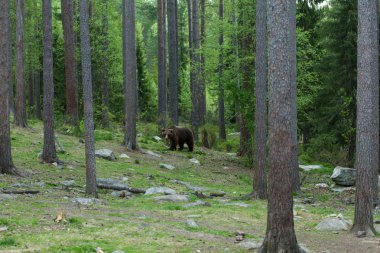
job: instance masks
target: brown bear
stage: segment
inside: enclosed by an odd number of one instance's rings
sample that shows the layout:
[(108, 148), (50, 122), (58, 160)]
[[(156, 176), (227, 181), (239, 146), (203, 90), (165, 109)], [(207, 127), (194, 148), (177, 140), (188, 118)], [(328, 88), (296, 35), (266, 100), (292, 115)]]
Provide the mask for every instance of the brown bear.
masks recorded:
[(179, 150), (183, 150), (184, 146), (185, 142), (186, 143), (190, 152), (192, 152), (194, 147), (194, 139), (192, 131), (189, 128), (176, 126), (170, 126), (170, 127), (166, 129), (162, 129), (161, 135), (167, 140), (170, 141), (170, 150), (177, 150), (177, 146), (179, 146)]

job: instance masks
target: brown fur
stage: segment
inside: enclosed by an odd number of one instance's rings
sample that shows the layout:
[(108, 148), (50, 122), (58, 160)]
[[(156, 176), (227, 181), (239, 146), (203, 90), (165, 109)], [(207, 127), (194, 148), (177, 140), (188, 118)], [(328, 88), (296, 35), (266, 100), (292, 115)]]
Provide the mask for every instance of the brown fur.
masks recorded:
[(179, 146), (179, 150), (183, 150), (184, 146), (185, 142), (186, 143), (188, 147), (190, 152), (192, 152), (194, 147), (194, 139), (192, 131), (190, 129), (185, 127), (172, 126), (170, 127), (162, 130), (161, 134), (165, 139), (170, 141), (170, 150), (177, 150), (177, 146)]

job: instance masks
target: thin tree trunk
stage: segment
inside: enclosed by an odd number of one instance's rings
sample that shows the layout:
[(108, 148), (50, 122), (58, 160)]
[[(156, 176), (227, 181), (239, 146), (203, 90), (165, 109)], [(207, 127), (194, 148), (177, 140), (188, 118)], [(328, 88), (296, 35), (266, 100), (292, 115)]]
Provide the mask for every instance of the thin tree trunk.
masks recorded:
[(25, 18), (24, 11), (24, 0), (17, 0), (16, 31), (16, 96), (15, 119), (15, 125), (21, 127), (27, 127), (26, 107), (25, 84), (25, 33), (24, 16)]
[(43, 0), (43, 78), (44, 88), (43, 111), (44, 133), (44, 143), (43, 147), (42, 160), (47, 163), (51, 163), (58, 162), (58, 158), (56, 154), (55, 144), (54, 125), (54, 93), (53, 70), (53, 47), (52, 24), (52, 9), (51, 0)]
[(296, 125), (291, 127), (292, 133), (292, 149), (295, 149), (292, 153), (292, 165), (293, 171), (292, 169), (293, 192), (301, 192), (300, 183), (299, 169), (298, 156), (298, 138), (297, 129), (298, 131), (297, 124), (297, 61), (296, 54), (297, 50), (296, 45), (296, 13), (297, 3), (293, 0), (289, 0), (290, 7), (290, 36), (289, 40), (290, 44), (291, 70), (290, 80), (292, 87), (291, 89), (292, 95), (291, 103), (292, 101), (292, 115), (291, 113), (292, 118), (291, 122)]
[(103, 19), (103, 27), (102, 32), (104, 37), (103, 46), (103, 59), (102, 63), (103, 67), (102, 84), (102, 125), (105, 129), (110, 127), (109, 116), (109, 70), (108, 72), (109, 65), (108, 50), (109, 46), (108, 29), (108, 0), (104, 0), (103, 3), (104, 8), (103, 12), (104, 12), (102, 17)]
[(0, 0), (0, 48), (5, 50), (0, 50), (0, 121), (0, 174), (4, 173), (9, 174), (18, 174), (13, 165), (12, 159), (11, 146), (10, 130), (9, 117), (9, 94), (10, 80), (11, 78), (9, 68), (11, 68), (11, 59), (9, 56), (10, 51), (8, 49), (11, 43), (10, 28), (10, 5), (9, 0)]
[(167, 90), (166, 83), (167, 79), (166, 74), (166, 47), (165, 43), (166, 29), (166, 25), (165, 18), (166, 20), (165, 11), (165, 0), (157, 0), (158, 12), (158, 69), (158, 125), (164, 128), (166, 124), (167, 110)]
[(373, 236), (376, 232), (373, 225), (373, 215), (372, 211), (375, 198), (376, 201), (378, 188), (377, 183), (377, 172), (379, 165), (379, 101), (378, 38), (378, 25), (377, 0), (358, 0), (358, 52), (357, 56), (358, 70), (357, 81), (358, 79), (357, 94), (357, 117), (356, 140), (356, 167), (357, 171), (356, 188), (356, 199), (354, 225), (352, 229), (353, 234), (363, 231), (368, 236)]
[(218, 83), (219, 89), (218, 101), (219, 123), (219, 139), (226, 140), (225, 120), (224, 103), (224, 90), (223, 77), (224, 65), (223, 52), (224, 36), (223, 31), (224, 9), (224, 5), (223, 0), (219, 0), (219, 16), (220, 26), (219, 45), (220, 49), (219, 58), (219, 75), (218, 79), (219, 85)]
[(41, 74), (39, 70), (37, 71), (36, 71), (34, 75), (35, 79), (35, 87), (34, 93), (35, 99), (36, 111), (35, 109), (36, 116), (38, 119), (42, 119), (41, 104)]
[(135, 20), (135, 0), (125, 0), (125, 9), (123, 10), (125, 13), (125, 20), (126, 30), (125, 37), (126, 59), (126, 68), (125, 72), (127, 77), (128, 77), (126, 85), (125, 94), (126, 106), (125, 110), (126, 128), (124, 139), (124, 144), (128, 149), (133, 150), (139, 150), (137, 143), (136, 132), (137, 110), (138, 104), (137, 73), (136, 72), (137, 67), (136, 50)]
[(80, 0), (80, 17), (81, 39), (82, 78), (83, 88), (84, 112), (85, 145), (86, 167), (86, 193), (92, 195), (93, 197), (97, 197), (96, 170), (95, 150), (94, 143), (94, 130), (93, 109), (92, 86), (91, 61), (90, 46), (89, 24), (88, 21), (88, 11), (87, 0)]
[(29, 86), (28, 99), (28, 103), (30, 110), (31, 114), (34, 115), (35, 106), (34, 97), (34, 92), (35, 80), (34, 75), (35, 73), (34, 68), (32, 63), (30, 61), (29, 72)]
[(194, 138), (197, 143), (198, 139), (198, 129), (200, 125), (201, 104), (201, 89), (200, 85), (201, 81), (201, 77), (200, 66), (201, 62), (199, 48), (200, 50), (199, 29), (199, 4), (198, 0), (192, 0), (192, 33), (192, 51), (193, 63), (192, 68), (193, 72), (192, 99), (192, 125), (194, 133)]
[(206, 79), (205, 66), (206, 62), (205, 55), (206, 30), (206, 3), (205, 5), (206, 0), (201, 0), (201, 36), (200, 43), (201, 53), (200, 57), (201, 59), (200, 68), (201, 76), (199, 84), (200, 92), (200, 124), (204, 124), (205, 122), (206, 110)]
[(289, 2), (294, 0), (269, 0), (268, 3), (269, 64), (269, 70), (268, 74), (269, 80), (269, 154), (268, 158), (270, 171), (269, 173), (268, 210), (266, 235), (261, 251), (267, 253), (275, 253), (279, 252), (290, 253), (295, 253), (302, 252), (298, 246), (294, 228), (293, 213), (292, 178), (291, 174), (293, 169), (292, 159), (294, 150), (292, 146), (293, 137), (291, 128), (296, 126), (292, 115), (294, 107), (292, 105), (294, 97), (291, 90), (294, 86), (291, 83), (291, 66), (292, 62), (289, 47), (289, 34), (292, 34), (289, 15), (291, 14)]
[(74, 7), (73, 0), (61, 0), (62, 16), (62, 20), (64, 39), (64, 50), (65, 70), (66, 92), (66, 114), (67, 114), (69, 123), (75, 125), (79, 124), (78, 94), (77, 90), (78, 88), (77, 81), (78, 80), (77, 73), (77, 64), (75, 56), (75, 49), (76, 47), (75, 42), (74, 19)]
[(266, 26), (267, 16), (266, 0), (256, 0), (256, 59), (255, 63), (256, 69), (256, 88), (255, 111), (255, 119), (254, 160), (254, 175), (253, 194), (255, 198), (266, 199), (267, 195), (266, 174), (265, 170), (266, 168), (267, 157), (266, 148), (267, 136), (266, 138), (267, 130), (267, 41), (266, 43), (267, 30)]
[(176, 10), (176, 0), (168, 0), (167, 3), (168, 27), (168, 36), (169, 58), (169, 73), (168, 96), (168, 102), (169, 116), (173, 124), (178, 124), (178, 56), (177, 58), (178, 52), (177, 31)]
[[(188, 18), (188, 27), (189, 35), (188, 33), (189, 47), (189, 55), (190, 75), (190, 87), (192, 103), (193, 103), (194, 85), (194, 57), (193, 38), (193, 19), (192, 14), (193, 16), (192, 0), (187, 0)], [(194, 110), (192, 110), (191, 119), (192, 120), (194, 119), (193, 112), (194, 114)]]

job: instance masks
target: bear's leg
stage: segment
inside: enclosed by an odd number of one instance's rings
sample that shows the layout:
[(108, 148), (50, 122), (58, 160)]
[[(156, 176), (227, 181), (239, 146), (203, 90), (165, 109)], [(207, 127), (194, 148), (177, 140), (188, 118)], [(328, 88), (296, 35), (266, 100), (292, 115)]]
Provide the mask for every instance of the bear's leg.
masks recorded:
[(184, 142), (182, 141), (180, 142), (179, 143), (179, 150), (183, 150), (184, 146)]
[(188, 146), (189, 152), (192, 152), (194, 147), (194, 143), (193, 140), (190, 140), (186, 142), (187, 146)]
[(171, 150), (176, 150), (177, 149), (176, 145), (177, 146), (175, 142), (171, 142), (170, 149)]

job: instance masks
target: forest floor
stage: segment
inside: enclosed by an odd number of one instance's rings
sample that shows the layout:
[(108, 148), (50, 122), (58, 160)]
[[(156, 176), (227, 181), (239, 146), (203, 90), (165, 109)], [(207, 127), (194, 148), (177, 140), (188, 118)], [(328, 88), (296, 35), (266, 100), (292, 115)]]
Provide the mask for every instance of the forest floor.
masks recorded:
[[(58, 156), (66, 165), (58, 166), (40, 163), (37, 157), (42, 148), (42, 126), (40, 122), (30, 123), (31, 128), (24, 130), (17, 128), (12, 130), (12, 139), (14, 163), (24, 177), (0, 175), (0, 190), (39, 190), (39, 194), (23, 195), (5, 195), (0, 193), (0, 252), (95, 252), (97, 246), (107, 253), (119, 250), (130, 253), (155, 252), (248, 252), (243, 246), (249, 242), (261, 242), (265, 236), (266, 222), (266, 201), (244, 201), (237, 198), (250, 192), (252, 187), (252, 170), (246, 166), (245, 160), (227, 152), (208, 150), (197, 147), (193, 153), (185, 151), (168, 151), (164, 144), (154, 140), (154, 127), (139, 127), (139, 141), (142, 148), (159, 153), (161, 158), (146, 154), (126, 152), (121, 145), (122, 133), (116, 130), (112, 132), (96, 131), (96, 148), (112, 149), (117, 156), (126, 153), (131, 158), (109, 161), (97, 158), (97, 176), (101, 178), (111, 178), (125, 181), (130, 186), (140, 188), (163, 186), (174, 189), (177, 193), (189, 195), (190, 203), (200, 200), (208, 202), (211, 206), (184, 207), (185, 203), (175, 203), (169, 202), (157, 203), (152, 195), (135, 194), (129, 199), (111, 196), (112, 190), (98, 190), (101, 202), (86, 206), (71, 202), (76, 198), (85, 198), (84, 190), (85, 176), (84, 145), (79, 138), (58, 132), (58, 139), (66, 151)], [(329, 177), (332, 172), (332, 167), (306, 173), (301, 172), (303, 195), (295, 197), (295, 225), (298, 241), (313, 252), (338, 253), (365, 253), (380, 252), (380, 237), (366, 238), (356, 238), (347, 231), (333, 232), (319, 232), (315, 227), (324, 218), (332, 214), (342, 214), (347, 220), (353, 220), (354, 208), (354, 191), (346, 191), (342, 193), (333, 192), (328, 189), (318, 189), (313, 186), (317, 183), (332, 183)], [(200, 199), (186, 186), (170, 181), (174, 179), (184, 181), (194, 186), (207, 187), (204, 193), (224, 191), (226, 196)], [(245, 239), (238, 244), (236, 234), (239, 230), (245, 232)], [(159, 163), (166, 163), (176, 167), (172, 170), (160, 168)], [(68, 187), (64, 186), (61, 182), (74, 179), (74, 184)], [(191, 227), (186, 223), (190, 218), (197, 223), (197, 227)], [(60, 213), (64, 213), (64, 221), (54, 222)], [(200, 161), (200, 165), (189, 162), (190, 157)], [(375, 220), (380, 220), (380, 213), (376, 213)]]

